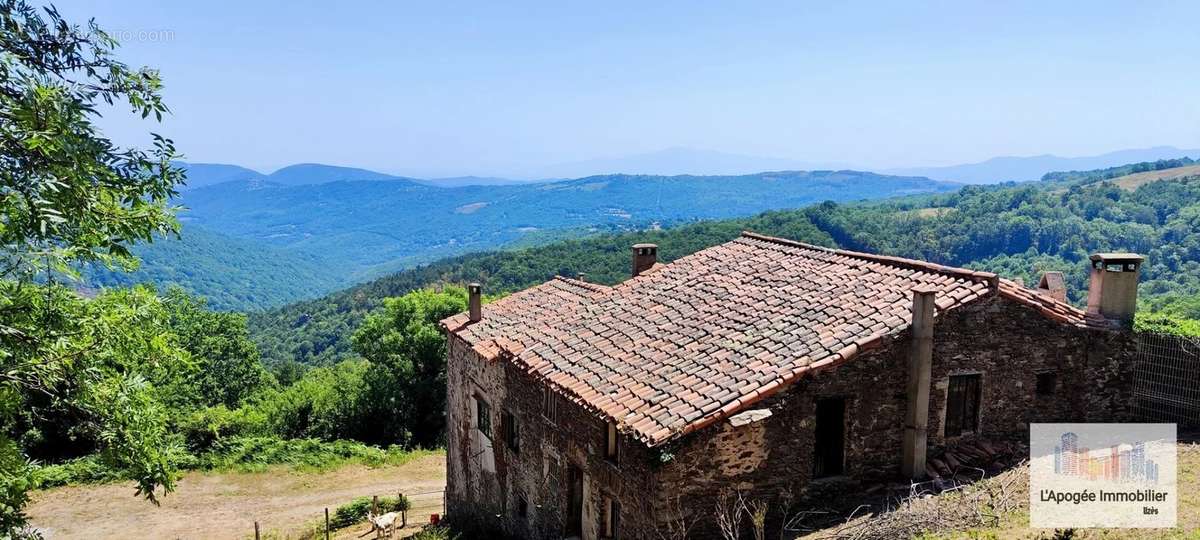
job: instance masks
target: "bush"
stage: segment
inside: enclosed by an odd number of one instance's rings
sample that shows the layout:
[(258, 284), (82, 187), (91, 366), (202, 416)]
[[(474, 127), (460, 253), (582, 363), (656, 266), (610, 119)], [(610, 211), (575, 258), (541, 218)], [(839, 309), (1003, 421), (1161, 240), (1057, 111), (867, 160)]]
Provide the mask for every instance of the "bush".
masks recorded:
[(236, 469), (241, 470), (261, 470), (271, 465), (290, 465), (298, 469), (313, 470), (326, 470), (350, 462), (361, 463), (373, 467), (382, 465), (403, 463), (418, 455), (427, 455), (426, 451), (407, 451), (398, 447), (383, 449), (348, 440), (324, 441), (313, 439), (293, 439), (283, 440), (272, 437), (243, 437), (228, 440), (217, 444), (212, 451), (199, 456), (199, 462), (195, 468), (210, 470)]
[(1140, 332), (1144, 332), (1174, 335), (1188, 337), (1200, 337), (1200, 321), (1182, 318), (1160, 313), (1143, 314), (1139, 313), (1135, 319), (1135, 329)]
[(178, 427), (189, 450), (195, 453), (207, 452), (223, 440), (233, 437), (263, 434), (266, 429), (267, 417), (256, 408), (241, 408), (230, 410), (224, 404), (194, 411), (179, 421)]
[[(339, 506), (332, 514), (330, 520), (331, 529), (345, 528), (365, 520), (371, 508), (373, 497), (359, 497), (346, 504)], [(394, 511), (405, 511), (411, 508), (410, 501), (405, 497), (379, 497), (379, 512), (384, 513)]]
[(35, 468), (33, 476), (35, 488), (47, 488), (84, 483), (94, 483), (109, 482), (127, 479), (127, 474), (102, 461), (99, 455), (95, 454), (61, 463), (43, 466)]
[[(399, 447), (379, 448), (354, 441), (340, 440), (330, 442), (313, 439), (282, 440), (274, 437), (235, 437), (215, 442), (210, 451), (197, 455), (178, 449), (167, 454), (167, 459), (175, 470), (196, 470), (221, 471), (225, 470), (258, 471), (273, 465), (284, 465), (303, 470), (323, 471), (349, 463), (358, 463), (369, 466), (400, 465), (414, 458), (429, 455), (435, 451), (421, 450), (408, 451)], [(115, 465), (107, 462), (98, 454), (57, 464), (37, 467), (34, 472), (34, 485), (38, 488), (48, 488), (74, 484), (115, 482), (131, 479), (130, 473)]]

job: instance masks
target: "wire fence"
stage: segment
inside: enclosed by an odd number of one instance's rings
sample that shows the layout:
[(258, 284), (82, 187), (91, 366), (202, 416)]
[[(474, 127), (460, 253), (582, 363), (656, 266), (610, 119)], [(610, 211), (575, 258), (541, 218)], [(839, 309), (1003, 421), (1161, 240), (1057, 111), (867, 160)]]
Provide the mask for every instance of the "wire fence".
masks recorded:
[(1200, 339), (1153, 333), (1138, 333), (1138, 357), (1134, 380), (1135, 411), (1144, 421), (1173, 422), (1186, 429), (1200, 428)]
[[(400, 512), (400, 517), (395, 522), (397, 531), (403, 528), (423, 525), (429, 523), (435, 523), (445, 512), (445, 489), (443, 488), (411, 493), (399, 492), (396, 496), (406, 498), (409, 503), (407, 509)], [(331, 539), (336, 532), (330, 518), (331, 512), (329, 508), (323, 508), (323, 521), (300, 534), (299, 538), (307, 540)], [(253, 540), (263, 540), (280, 537), (279, 532), (266, 528), (261, 521), (253, 521)], [(381, 499), (379, 495), (372, 495), (371, 512), (380, 512)], [(368, 532), (358, 537), (364, 537), (372, 531)], [(291, 539), (294, 534), (286, 536)]]
[(445, 505), (445, 489), (439, 489), (416, 493), (405, 493), (410, 503), (410, 509), (407, 511), (409, 523), (430, 523), (433, 519), (434, 514), (440, 516), (444, 515)]

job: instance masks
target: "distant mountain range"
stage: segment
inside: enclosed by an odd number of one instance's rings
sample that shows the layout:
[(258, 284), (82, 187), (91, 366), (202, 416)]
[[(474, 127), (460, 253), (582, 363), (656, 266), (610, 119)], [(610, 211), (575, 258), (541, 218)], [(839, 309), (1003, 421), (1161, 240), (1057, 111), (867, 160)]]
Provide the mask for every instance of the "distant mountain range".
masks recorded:
[(1169, 145), (1149, 148), (1121, 150), (1095, 156), (1063, 157), (1048, 154), (1023, 157), (997, 157), (982, 162), (947, 166), (889, 168), (875, 168), (843, 163), (806, 161), (782, 158), (752, 156), (687, 148), (673, 148), (630, 156), (580, 161), (503, 171), (501, 176), (466, 176), (415, 178), (355, 168), (316, 164), (290, 165), (268, 175), (236, 165), (196, 163), (181, 163), (189, 172), (188, 190), (234, 180), (256, 180), (284, 185), (300, 185), (353, 180), (408, 180), (439, 187), (516, 185), (608, 174), (727, 176), (744, 175), (768, 171), (869, 170), (882, 174), (902, 176), (919, 176), (941, 181), (974, 184), (1033, 181), (1050, 172), (1094, 170), (1127, 164), (1185, 157), (1200, 158), (1200, 149), (1180, 149)]
[(570, 162), (535, 168), (527, 172), (526, 176), (541, 178), (575, 178), (594, 175), (616, 173), (658, 175), (742, 175), (765, 171), (790, 171), (845, 170), (858, 168), (846, 163), (802, 161), (793, 159), (753, 156), (690, 148), (675, 147), (659, 151), (627, 156)]
[[(493, 177), (415, 179), (356, 168), (311, 164), (292, 165), (267, 174), (234, 165), (187, 163), (188, 185), (177, 201), (185, 206), (183, 241), (167, 240), (136, 248), (144, 263), (137, 273), (124, 276), (96, 269), (86, 273), (90, 285), (121, 284), (140, 281), (178, 285), (211, 298), (215, 307), (230, 309), (260, 309), (322, 294), (329, 290), (444, 257), (497, 248), (535, 245), (563, 238), (576, 238), (607, 232), (669, 226), (693, 221), (748, 216), (767, 210), (797, 208), (827, 200), (843, 202), (954, 190), (959, 185), (949, 182), (988, 183), (1010, 180), (1036, 180), (1049, 171), (1093, 169), (1132, 162), (1200, 155), (1200, 151), (1161, 147), (1080, 158), (1045, 156), (993, 159), (983, 163), (914, 170), (935, 176), (894, 175), (848, 170), (808, 170), (729, 175), (597, 175), (568, 180), (533, 182)], [(563, 167), (560, 172), (597, 167), (627, 167), (631, 170), (709, 169), (732, 170), (764, 162), (744, 156), (677, 149), (620, 160), (582, 162)]]
[(280, 169), (270, 174), (263, 174), (253, 170), (235, 165), (178, 162), (187, 172), (187, 181), (185, 189), (192, 190), (232, 181), (255, 181), (287, 186), (318, 184), (336, 181), (367, 181), (412, 180), (405, 178), (363, 169), (310, 163), (292, 165)]
[[(228, 166), (188, 165), (195, 188), (184, 190), (177, 201), (184, 206), (182, 241), (169, 240), (138, 247), (143, 267), (131, 277), (93, 270), (89, 284), (96, 285), (149, 281), (160, 285), (176, 284), (211, 298), (214, 306), (227, 309), (259, 309), (322, 294), (334, 288), (444, 257), (510, 246), (523, 246), (614, 231), (644, 229), (702, 220), (751, 215), (767, 210), (801, 207), (827, 200), (842, 202), (954, 190), (957, 185), (916, 177), (901, 177), (854, 171), (778, 172), (731, 176), (602, 175), (554, 182), (440, 187), (421, 181), (355, 169), (312, 165), (292, 166), (266, 176)], [(214, 184), (215, 178), (240, 178)], [(328, 178), (346, 179), (318, 183)]]
[(1025, 157), (997, 157), (978, 163), (939, 167), (918, 167), (890, 169), (878, 171), (887, 174), (922, 176), (937, 180), (974, 184), (987, 184), (1014, 181), (1018, 182), (1039, 180), (1046, 173), (1060, 171), (1083, 171), (1107, 168), (1130, 163), (1147, 162), (1185, 157), (1200, 158), (1200, 149), (1184, 150), (1169, 146), (1116, 151), (1096, 156), (1076, 157), (1062, 157), (1051, 155), (1044, 155)]

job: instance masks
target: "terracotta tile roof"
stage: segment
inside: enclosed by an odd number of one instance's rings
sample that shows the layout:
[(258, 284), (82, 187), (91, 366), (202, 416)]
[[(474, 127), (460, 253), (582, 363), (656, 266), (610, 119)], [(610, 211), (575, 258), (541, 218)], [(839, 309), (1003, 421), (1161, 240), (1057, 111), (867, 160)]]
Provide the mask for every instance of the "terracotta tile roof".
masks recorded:
[(714, 423), (785, 387), (804, 373), (841, 363), (910, 326), (912, 289), (919, 287), (935, 289), (939, 313), (998, 291), (1067, 323), (1081, 320), (1079, 310), (1036, 293), (1025, 294), (1013, 283), (991, 274), (901, 258), (842, 251), (744, 232), (740, 238), (693, 254), (611, 287), (558, 278), (486, 305), (480, 322), (468, 325), (465, 313), (446, 319), (442, 324), (488, 359), (512, 361), (573, 400), (619, 424), (620, 430), (652, 446)]
[(1035, 308), (1045, 316), (1060, 323), (1089, 328), (1111, 328), (1113, 324), (1096, 314), (1088, 314), (1084, 311), (1043, 291), (1025, 288), (1016, 282), (1008, 279), (1000, 279), (998, 289), (1001, 295)]

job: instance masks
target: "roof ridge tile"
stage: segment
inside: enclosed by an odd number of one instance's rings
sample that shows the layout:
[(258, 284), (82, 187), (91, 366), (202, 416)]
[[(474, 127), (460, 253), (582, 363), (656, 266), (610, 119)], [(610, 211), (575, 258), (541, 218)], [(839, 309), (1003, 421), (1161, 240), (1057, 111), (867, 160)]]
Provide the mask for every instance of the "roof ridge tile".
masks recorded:
[(746, 230), (741, 233), (741, 238), (748, 238), (782, 245), (825, 252), (837, 255), (900, 267), (911, 270), (928, 271), (946, 275), (957, 276), (974, 281), (986, 282), (992, 287), (996, 287), (999, 277), (996, 273), (978, 271), (965, 268), (943, 265), (920, 260), (888, 255), (884, 255), (860, 252), (811, 244), (789, 239), (765, 235), (751, 231)]

